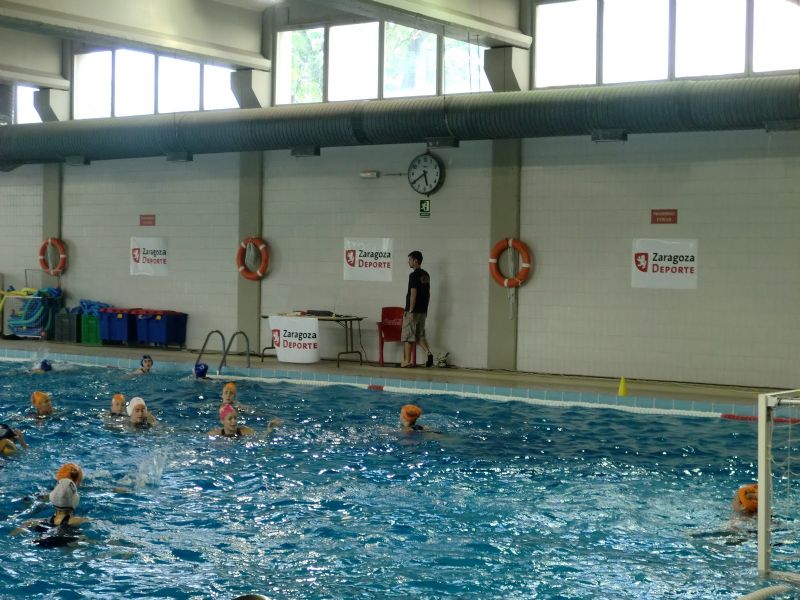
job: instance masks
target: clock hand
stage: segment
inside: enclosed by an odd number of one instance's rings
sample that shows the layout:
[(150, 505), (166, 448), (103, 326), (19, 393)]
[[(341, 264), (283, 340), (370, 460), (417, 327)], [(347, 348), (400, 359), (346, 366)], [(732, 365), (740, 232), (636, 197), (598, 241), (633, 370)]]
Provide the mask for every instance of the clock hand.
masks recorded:
[(429, 184), (427, 176), (427, 171), (425, 170), (424, 169), (423, 174), (425, 181), (426, 186), (430, 185)]
[(427, 178), (426, 171), (423, 171), (422, 175), (419, 176), (415, 179), (410, 182), (412, 185), (424, 177), (426, 181), (426, 185), (427, 183)]

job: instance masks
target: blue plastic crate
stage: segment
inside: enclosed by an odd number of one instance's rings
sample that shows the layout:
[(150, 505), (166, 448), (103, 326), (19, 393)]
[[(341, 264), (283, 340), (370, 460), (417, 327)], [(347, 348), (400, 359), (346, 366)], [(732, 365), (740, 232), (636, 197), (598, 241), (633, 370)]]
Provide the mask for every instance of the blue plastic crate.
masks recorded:
[(136, 332), (137, 342), (145, 344), (167, 345), (174, 344), (183, 347), (185, 344), (187, 319), (189, 315), (180, 312), (163, 310), (150, 310), (140, 309), (135, 311)]
[(99, 313), (100, 323), (100, 339), (104, 342), (116, 342), (127, 343), (135, 340), (136, 336), (136, 322), (131, 312), (136, 309), (118, 308), (102, 308)]

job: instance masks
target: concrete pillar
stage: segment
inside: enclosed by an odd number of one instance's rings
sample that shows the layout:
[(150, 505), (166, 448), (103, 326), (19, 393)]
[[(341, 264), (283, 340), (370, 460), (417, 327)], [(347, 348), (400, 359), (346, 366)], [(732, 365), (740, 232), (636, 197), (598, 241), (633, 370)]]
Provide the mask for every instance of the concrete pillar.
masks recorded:
[[(240, 167), (239, 184), (239, 241), (251, 236), (261, 236), (262, 232), (263, 151), (239, 152)], [(260, 333), (261, 291), (262, 286), (260, 282), (251, 281), (237, 275), (237, 329), (245, 332), (249, 339), (251, 351), (259, 352), (261, 348)], [(240, 352), (246, 350), (244, 340), (238, 337), (236, 350)]]
[(46, 88), (34, 92), (33, 98), (34, 106), (43, 122), (66, 121), (70, 119), (70, 91)]
[[(520, 188), (521, 166), (521, 140), (516, 139), (494, 140), (492, 144), (492, 163), (490, 233), (491, 246), (503, 238), (511, 237), (518, 238), (520, 230)], [(509, 291), (490, 280), (490, 286), (488, 302), (488, 324), (487, 367), (491, 369), (516, 370), (517, 362), (518, 302), (516, 302), (518, 290)], [(487, 258), (491, 247), (486, 249)]]
[(13, 124), (14, 106), (14, 86), (10, 84), (4, 84), (0, 83), (0, 126), (9, 125)]
[[(42, 212), (42, 240), (51, 237), (57, 237), (62, 239), (62, 208), (63, 186), (63, 163), (51, 164), (42, 164), (42, 197), (43, 201)], [(58, 277), (52, 276), (42, 271), (42, 282), (44, 286), (53, 287), (58, 286)], [(64, 240), (67, 248), (69, 254), (68, 242)]]
[(240, 108), (261, 108), (270, 106), (271, 102), (271, 80), (268, 72), (254, 69), (243, 69), (231, 73), (231, 88)]
[(484, 51), (484, 69), (493, 91), (520, 91), (530, 89), (530, 51), (512, 47), (495, 47)]

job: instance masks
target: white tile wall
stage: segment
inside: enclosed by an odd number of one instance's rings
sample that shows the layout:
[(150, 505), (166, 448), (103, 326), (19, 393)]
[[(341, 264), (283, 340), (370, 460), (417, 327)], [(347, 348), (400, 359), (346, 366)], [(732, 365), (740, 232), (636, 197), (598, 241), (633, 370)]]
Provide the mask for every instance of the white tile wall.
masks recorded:
[[(779, 387), (800, 386), (794, 350), (800, 329), (800, 133), (767, 134), (761, 131), (633, 136), (626, 144), (593, 144), (585, 138), (534, 139), (524, 143), (522, 237), (535, 251), (535, 276), (520, 292), (519, 370), (528, 371)], [(695, 238), (699, 240), (699, 281), (697, 290), (631, 289), (629, 263), (632, 238), (665, 238)], [(678, 225), (650, 225), (650, 209), (678, 208)]]
[[(488, 246), (490, 143), (463, 143), (459, 149), (443, 149), (435, 152), (446, 162), (447, 175), (443, 188), (431, 197), (431, 218), (419, 218), (419, 195), (409, 188), (406, 171), (411, 158), (426, 150), (422, 144), (351, 148), (325, 148), (317, 158), (293, 158), (285, 151), (267, 153), (264, 201), (264, 233), (273, 251), (270, 272), (262, 285), (264, 313), (313, 308), (369, 317), (362, 324), (363, 345), (370, 360), (378, 360), (376, 323), (382, 306), (404, 305), (408, 274), (407, 253), (418, 248), (424, 255), (423, 267), (431, 274), (432, 296), (428, 319), (428, 337), (434, 351), (450, 351), (454, 364), (472, 367), (484, 366), (488, 284), (485, 265)], [(344, 237), (389, 237), (395, 246), (392, 283), (344, 281), (342, 268)], [(336, 325), (322, 325), (330, 329), (322, 338), (322, 356), (334, 356), (344, 340)], [(385, 360), (395, 362), (400, 360), (400, 344), (391, 344), (387, 346)], [(359, 179), (360, 170), (380, 170), (379, 179)], [(262, 339), (268, 339), (266, 321), (262, 329)]]
[(28, 274), (28, 286), (40, 288), (41, 279), (38, 261), (38, 253), (42, 240), (42, 167), (38, 165), (27, 165), (11, 171), (0, 173), (0, 274), (3, 274), (5, 289), (12, 285), (16, 290), (25, 287), (25, 269), (29, 269)]
[[(227, 336), (236, 330), (236, 286), (238, 274), (234, 263), (238, 242), (238, 154), (196, 156), (193, 162), (168, 162), (161, 158), (129, 160), (97, 161), (86, 167), (68, 167), (64, 172), (63, 236), (70, 249), (70, 266), (63, 279), (68, 305), (73, 306), (81, 299), (100, 300), (120, 307), (174, 310), (188, 313), (187, 347), (199, 348), (209, 330), (220, 329)], [(168, 277), (130, 276), (130, 241), (132, 237), (166, 237), (170, 261)], [(156, 226), (139, 226), (140, 214), (156, 214)]]

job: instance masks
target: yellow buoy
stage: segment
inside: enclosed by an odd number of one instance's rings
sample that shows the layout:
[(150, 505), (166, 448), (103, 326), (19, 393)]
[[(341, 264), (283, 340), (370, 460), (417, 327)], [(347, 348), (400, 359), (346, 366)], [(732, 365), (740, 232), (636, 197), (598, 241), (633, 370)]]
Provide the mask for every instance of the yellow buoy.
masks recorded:
[(627, 396), (628, 392), (627, 389), (627, 385), (624, 377), (621, 377), (620, 380), (617, 395), (619, 397), (623, 397)]

